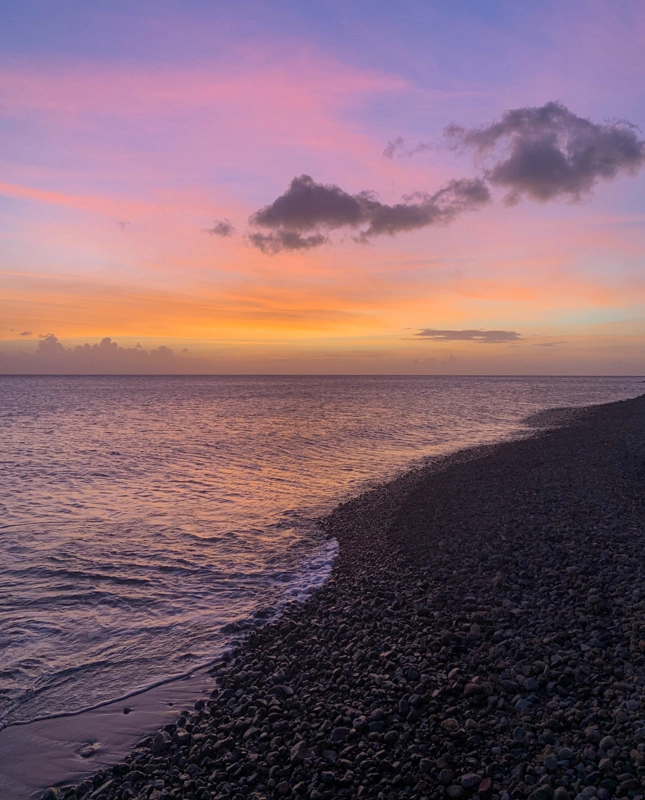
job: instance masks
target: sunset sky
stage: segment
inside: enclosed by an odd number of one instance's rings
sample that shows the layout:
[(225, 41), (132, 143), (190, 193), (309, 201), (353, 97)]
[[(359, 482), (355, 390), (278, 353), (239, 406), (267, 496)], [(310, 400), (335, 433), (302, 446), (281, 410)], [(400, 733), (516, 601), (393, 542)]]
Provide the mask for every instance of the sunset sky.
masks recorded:
[(515, 0), (283, 1), (220, 3), (212, 0), (93, 2), (6, 0), (0, 16), (0, 372), (67, 372), (491, 374), (645, 374), (645, 5), (641, 0), (580, 0), (528, 3)]

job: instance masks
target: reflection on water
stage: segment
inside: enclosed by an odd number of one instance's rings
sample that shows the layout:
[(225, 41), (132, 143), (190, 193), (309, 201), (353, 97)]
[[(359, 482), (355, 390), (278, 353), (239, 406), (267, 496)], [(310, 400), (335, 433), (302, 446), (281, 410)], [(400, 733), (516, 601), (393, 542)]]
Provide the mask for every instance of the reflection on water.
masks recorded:
[(299, 596), (328, 576), (334, 546), (322, 541), (311, 520), (370, 481), (384, 479), (417, 459), (512, 435), (523, 416), (551, 406), (597, 403), (638, 395), (642, 387), (639, 379), (558, 378), (328, 377), (0, 377), (0, 720), (12, 722), (84, 708), (189, 670), (212, 658), (227, 640), (223, 625), (269, 615), (284, 601)]

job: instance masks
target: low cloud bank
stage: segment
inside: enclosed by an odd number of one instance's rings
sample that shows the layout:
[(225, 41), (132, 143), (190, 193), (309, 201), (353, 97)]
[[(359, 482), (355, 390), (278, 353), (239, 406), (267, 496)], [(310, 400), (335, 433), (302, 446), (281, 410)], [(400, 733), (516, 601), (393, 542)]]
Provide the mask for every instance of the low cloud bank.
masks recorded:
[(54, 334), (46, 334), (37, 344), (35, 352), (0, 353), (0, 373), (5, 374), (162, 374), (187, 371), (191, 361), (182, 354), (178, 355), (170, 348), (163, 346), (149, 350), (139, 346), (126, 348), (120, 346), (109, 337), (103, 338), (99, 344), (87, 344), (66, 348)]
[(514, 331), (492, 330), (453, 330), (423, 329), (416, 334), (417, 338), (437, 341), (471, 341), (490, 344), (505, 343), (522, 341), (523, 337), (518, 333)]
[[(353, 230), (357, 241), (367, 242), (377, 236), (395, 234), (452, 222), (464, 213), (479, 210), (491, 201), (491, 187), (505, 190), (505, 204), (512, 205), (524, 198), (545, 202), (560, 198), (576, 202), (590, 193), (599, 181), (613, 179), (622, 174), (635, 175), (645, 163), (645, 141), (638, 136), (638, 128), (626, 121), (595, 123), (576, 115), (560, 103), (550, 102), (540, 107), (523, 108), (506, 111), (498, 121), (471, 130), (452, 123), (443, 132), (453, 150), (469, 150), (475, 155), (477, 177), (453, 179), (435, 192), (415, 192), (393, 205), (382, 203), (374, 192), (366, 191), (351, 194), (334, 184), (320, 184), (308, 175), (295, 176), (286, 192), (248, 218), (252, 227), (246, 238), (251, 244), (267, 254), (312, 249), (330, 241), (330, 232), (342, 229)], [(412, 156), (432, 146), (423, 142), (408, 150), (401, 136), (387, 144), (383, 154), (385, 158)]]

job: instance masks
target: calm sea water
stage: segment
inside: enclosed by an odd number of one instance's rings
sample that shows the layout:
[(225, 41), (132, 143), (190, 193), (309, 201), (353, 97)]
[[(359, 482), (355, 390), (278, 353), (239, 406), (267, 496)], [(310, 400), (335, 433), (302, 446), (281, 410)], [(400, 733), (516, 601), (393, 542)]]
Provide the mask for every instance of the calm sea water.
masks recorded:
[(639, 378), (285, 377), (0, 377), (0, 726), (85, 709), (187, 672), (212, 660), (231, 639), (230, 623), (246, 625), (277, 612), (283, 602), (302, 597), (329, 575), (336, 543), (324, 541), (312, 521), (344, 498), (428, 456), (519, 434), (524, 416), (549, 407), (599, 403), (636, 396), (644, 390)]

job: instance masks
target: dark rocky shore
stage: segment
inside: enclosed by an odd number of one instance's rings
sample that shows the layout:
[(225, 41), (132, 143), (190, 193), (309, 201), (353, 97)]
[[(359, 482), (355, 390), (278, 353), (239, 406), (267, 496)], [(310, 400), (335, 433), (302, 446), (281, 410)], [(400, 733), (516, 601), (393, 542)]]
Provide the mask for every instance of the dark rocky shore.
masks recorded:
[(342, 505), (323, 524), (339, 540), (340, 550), (330, 581), (303, 605), (289, 607), (280, 619), (256, 630), (213, 671), (217, 689), (174, 724), (144, 741), (126, 760), (71, 789), (48, 790), (45, 797), (128, 800), (306, 798), (458, 798), (555, 800), (643, 796), (645, 784), (645, 397), (586, 410), (564, 428), (540, 433), (533, 438), (458, 454)]

